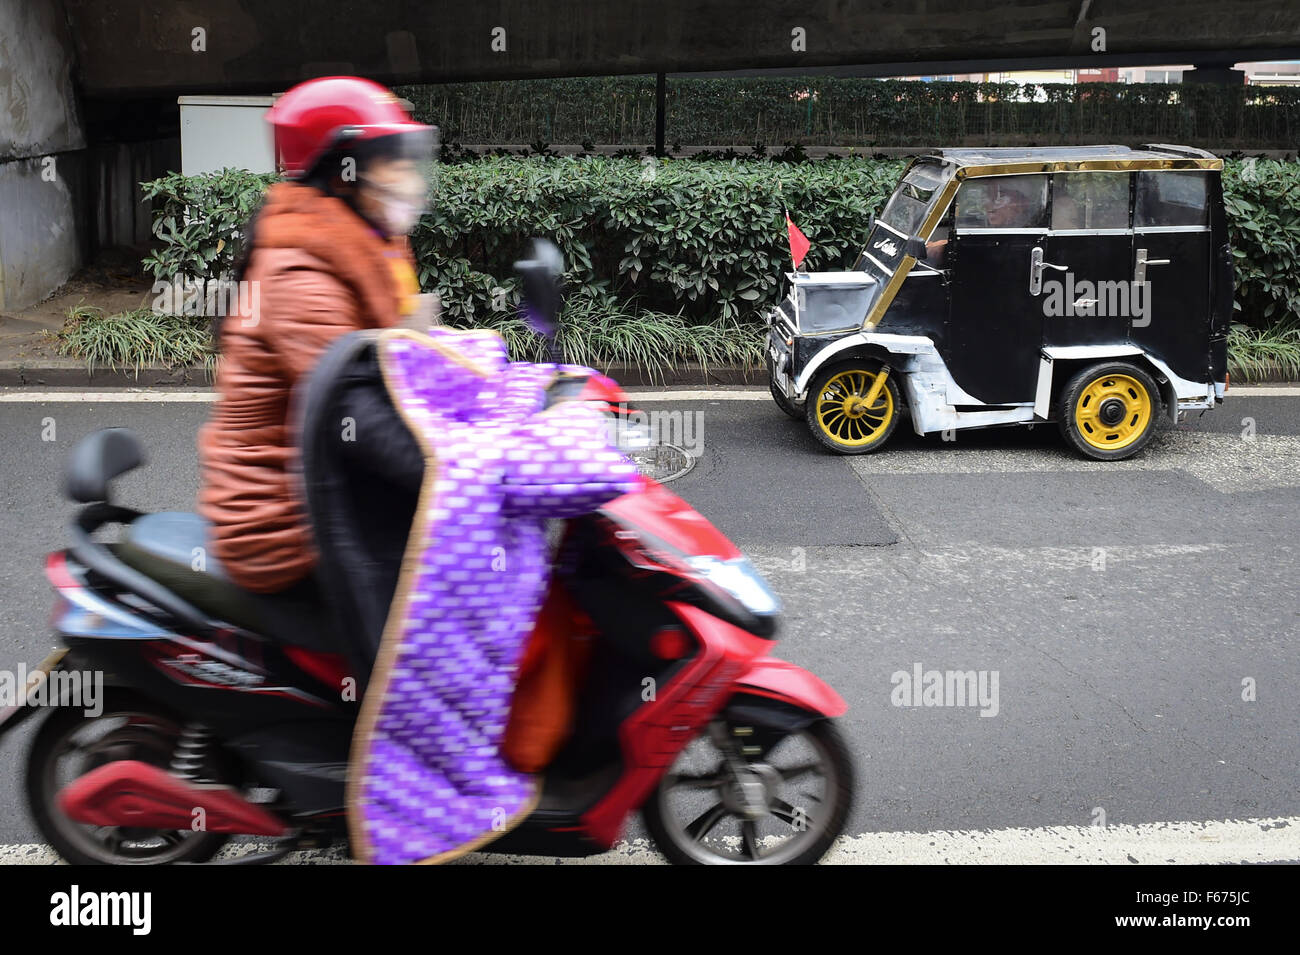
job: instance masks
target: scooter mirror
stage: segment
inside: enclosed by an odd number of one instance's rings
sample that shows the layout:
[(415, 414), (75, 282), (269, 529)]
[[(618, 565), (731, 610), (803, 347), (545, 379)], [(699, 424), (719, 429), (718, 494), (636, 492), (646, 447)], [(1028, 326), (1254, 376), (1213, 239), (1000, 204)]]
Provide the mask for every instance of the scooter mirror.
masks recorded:
[(557, 352), (558, 311), (562, 302), (564, 265), (562, 253), (555, 244), (546, 239), (534, 238), (531, 245), (531, 257), (515, 262), (514, 268), (522, 283), (524, 317), (534, 331), (548, 340), (553, 359), (558, 361)]

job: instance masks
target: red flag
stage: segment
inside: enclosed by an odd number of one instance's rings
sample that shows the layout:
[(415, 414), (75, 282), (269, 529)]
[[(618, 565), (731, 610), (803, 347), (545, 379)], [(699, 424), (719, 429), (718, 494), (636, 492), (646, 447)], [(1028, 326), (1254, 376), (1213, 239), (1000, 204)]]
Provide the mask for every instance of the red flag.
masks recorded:
[(811, 244), (807, 238), (793, 222), (787, 211), (785, 215), (792, 258), (795, 269), (797, 270), (809, 251)]

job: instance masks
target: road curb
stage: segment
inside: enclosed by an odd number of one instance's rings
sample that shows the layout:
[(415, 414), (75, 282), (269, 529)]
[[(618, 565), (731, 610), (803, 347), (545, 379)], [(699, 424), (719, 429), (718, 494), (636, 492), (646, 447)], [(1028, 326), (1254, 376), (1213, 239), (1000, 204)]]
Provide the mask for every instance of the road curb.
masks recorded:
[(89, 370), (85, 362), (74, 359), (42, 359), (37, 361), (0, 360), (0, 387), (66, 387), (129, 388), (181, 386), (190, 388), (211, 386), (202, 366), (180, 366), (175, 368), (154, 364), (141, 365), (139, 369), (102, 367)]
[[(13, 387), (152, 388), (181, 387), (189, 389), (212, 387), (202, 366), (168, 366), (157, 364), (144, 364), (137, 369), (129, 367), (88, 369), (85, 362), (75, 359), (42, 359), (35, 361), (0, 360), (0, 387)], [(766, 384), (765, 369), (728, 366), (703, 366), (691, 363), (651, 375), (639, 366), (621, 365), (598, 369), (626, 386), (695, 386), (699, 387)]]
[[(212, 387), (203, 366), (184, 366), (170, 367), (158, 364), (143, 364), (139, 369), (98, 367), (91, 372), (84, 362), (76, 359), (45, 358), (36, 361), (0, 360), (0, 388), (92, 388), (112, 390), (120, 388), (170, 388), (203, 389)], [(618, 365), (598, 369), (627, 387), (690, 387), (706, 389), (713, 387), (740, 386), (767, 387), (766, 369), (735, 366), (703, 366), (693, 363), (686, 363), (653, 376), (640, 366)], [(1264, 378), (1259, 381), (1234, 383), (1228, 394), (1243, 393), (1252, 388), (1284, 388), (1300, 386), (1300, 382)]]

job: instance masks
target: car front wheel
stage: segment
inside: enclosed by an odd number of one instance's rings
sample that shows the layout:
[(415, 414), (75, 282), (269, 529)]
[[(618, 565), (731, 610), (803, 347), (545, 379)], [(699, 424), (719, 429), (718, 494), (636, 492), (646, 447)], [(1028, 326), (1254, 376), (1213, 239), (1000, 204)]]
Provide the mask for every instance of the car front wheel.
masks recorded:
[(811, 431), (822, 445), (840, 454), (866, 454), (879, 450), (886, 443), (897, 424), (901, 402), (895, 372), (886, 372), (879, 363), (855, 363), (838, 365), (820, 372), (812, 382), (805, 404), (806, 420)]

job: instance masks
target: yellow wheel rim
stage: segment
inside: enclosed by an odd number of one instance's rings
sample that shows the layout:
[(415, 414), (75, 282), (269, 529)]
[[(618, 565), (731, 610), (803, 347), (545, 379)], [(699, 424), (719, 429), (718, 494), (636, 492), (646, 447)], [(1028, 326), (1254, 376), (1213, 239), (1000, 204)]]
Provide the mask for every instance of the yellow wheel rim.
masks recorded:
[(1145, 386), (1133, 377), (1120, 374), (1099, 377), (1088, 384), (1079, 395), (1074, 411), (1075, 426), (1082, 439), (1091, 446), (1103, 450), (1112, 450), (1126, 447), (1139, 438), (1145, 431), (1152, 415), (1152, 400)]
[(815, 412), (818, 425), (822, 432), (836, 443), (851, 447), (867, 446), (880, 439), (893, 419), (895, 410), (892, 395), (888, 387), (882, 387), (873, 405), (869, 409), (864, 402), (877, 377), (877, 373), (860, 370), (847, 370), (834, 375), (814, 397), (816, 402)]

